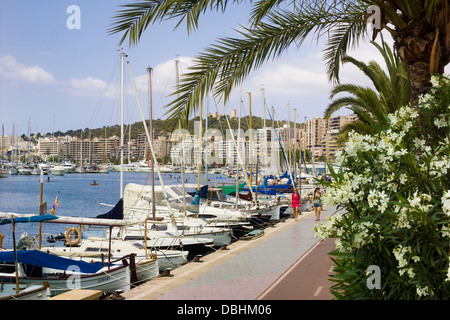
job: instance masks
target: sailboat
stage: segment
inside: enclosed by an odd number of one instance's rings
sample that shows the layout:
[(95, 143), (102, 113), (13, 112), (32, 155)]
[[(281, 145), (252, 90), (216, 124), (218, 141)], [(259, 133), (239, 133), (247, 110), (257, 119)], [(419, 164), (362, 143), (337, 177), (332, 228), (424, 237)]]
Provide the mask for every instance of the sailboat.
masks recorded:
[(0, 250), (0, 296), (19, 295), (20, 291), (46, 282), (49, 286), (51, 295), (56, 295), (76, 288), (101, 290), (105, 293), (110, 293), (119, 290), (131, 290), (131, 278), (135, 278), (134, 256), (130, 256), (129, 264), (111, 262), (107, 265), (100, 263), (91, 263), (69, 259), (36, 250), (16, 250), (14, 227), (16, 223), (45, 222), (55, 221), (61, 218), (53, 215), (26, 215), (7, 213), (0, 213), (0, 224), (12, 224), (14, 248), (9, 250)]

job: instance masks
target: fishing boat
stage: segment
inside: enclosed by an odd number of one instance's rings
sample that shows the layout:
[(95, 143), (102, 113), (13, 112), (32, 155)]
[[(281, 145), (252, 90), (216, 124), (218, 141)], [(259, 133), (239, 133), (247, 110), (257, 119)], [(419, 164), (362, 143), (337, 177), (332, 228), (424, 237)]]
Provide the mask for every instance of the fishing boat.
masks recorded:
[(17, 294), (17, 288), (25, 289), (37, 284), (41, 284), (46, 281), (49, 284), (51, 295), (54, 296), (73, 289), (81, 289), (100, 290), (107, 294), (119, 290), (128, 291), (131, 287), (131, 282), (130, 271), (135, 268), (133, 258), (130, 264), (113, 264), (106, 266), (99, 262), (91, 263), (65, 258), (35, 250), (19, 250), (16, 252), (10, 250), (0, 252), (0, 266), (2, 271), (0, 274), (0, 296), (6, 296)]
[[(67, 217), (60, 217), (47, 214), (39, 215), (32, 215), (12, 213), (0, 213), (0, 224), (12, 224), (13, 248), (0, 251), (0, 296), (6, 296), (20, 293), (19, 287), (22, 290), (36, 284), (41, 285), (44, 281), (49, 284), (52, 295), (56, 295), (75, 288), (100, 290), (107, 294), (118, 290), (130, 290), (132, 281), (137, 281), (135, 255), (125, 256), (116, 261), (109, 261), (106, 265), (102, 263), (91, 263), (69, 259), (36, 250), (19, 250), (21, 246), (16, 246), (15, 239), (15, 223), (31, 223), (35, 222), (44, 223), (64, 223), (105, 224), (99, 219)], [(124, 222), (109, 221), (107, 225), (120, 225)]]
[(47, 282), (45, 282), (41, 285), (35, 285), (28, 287), (17, 294), (13, 294), (0, 297), (0, 301), (3, 300), (46, 300), (50, 298), (51, 294), (49, 286)]
[[(58, 255), (65, 256), (81, 257), (90, 255), (94, 258), (103, 254), (107, 258), (108, 265), (112, 259), (118, 259), (125, 254), (122, 248), (112, 248), (112, 237), (111, 233), (104, 232), (110, 237), (102, 239), (103, 246), (97, 245), (93, 247), (79, 246), (86, 240), (82, 239), (82, 233), (81, 228), (75, 227), (71, 227), (64, 233), (65, 246), (70, 248), (70, 250), (56, 247), (51, 247), (41, 248), (42, 251)], [(143, 257), (141, 254), (137, 260), (136, 256), (138, 251), (128, 250), (127, 256), (133, 256), (133, 264), (137, 273), (135, 281), (142, 281), (157, 277), (159, 268), (157, 257), (151, 255)], [(58, 216), (58, 219), (53, 219), (45, 223), (55, 223), (92, 226), (100, 228), (109, 227), (110, 231), (115, 227), (122, 228), (127, 225), (127, 221), (118, 219), (96, 218), (82, 218), (76, 217)], [(106, 217), (109, 215), (121, 210), (121, 205), (122, 201), (119, 201), (117, 205), (109, 212), (99, 217)], [(67, 254), (67, 252), (73, 252), (73, 254)], [(105, 259), (101, 261), (105, 264)], [(88, 261), (99, 261), (99, 259), (95, 260)]]
[(40, 286), (38, 285), (31, 286), (23, 290), (19, 294), (15, 294), (2, 297), (0, 297), (0, 300), (34, 300), (32, 301), (39, 300), (46, 300), (50, 298), (51, 297), (51, 293), (48, 285), (45, 281), (44, 284)]

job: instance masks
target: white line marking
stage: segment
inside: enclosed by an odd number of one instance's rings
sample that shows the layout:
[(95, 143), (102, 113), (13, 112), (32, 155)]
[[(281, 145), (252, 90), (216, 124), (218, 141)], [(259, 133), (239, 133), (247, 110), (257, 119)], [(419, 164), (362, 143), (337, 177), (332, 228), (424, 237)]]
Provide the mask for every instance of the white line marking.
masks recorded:
[(313, 296), (317, 297), (319, 295), (323, 288), (322, 286), (319, 286), (315, 292)]

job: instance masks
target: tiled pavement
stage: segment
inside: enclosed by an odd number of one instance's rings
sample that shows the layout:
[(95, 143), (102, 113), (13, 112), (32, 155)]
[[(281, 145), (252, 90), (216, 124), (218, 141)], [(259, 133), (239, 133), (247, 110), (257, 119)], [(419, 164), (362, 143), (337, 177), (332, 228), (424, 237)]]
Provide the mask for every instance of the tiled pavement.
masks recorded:
[[(254, 300), (277, 280), (292, 265), (318, 241), (314, 236), (313, 228), (315, 223), (314, 211), (302, 213), (298, 222), (291, 218), (284, 222), (278, 223), (275, 227), (265, 229), (265, 235), (257, 239), (244, 241), (240, 240), (230, 245), (228, 250), (215, 252), (202, 258), (202, 263), (190, 263), (172, 271), (173, 277), (160, 277), (122, 294), (126, 299), (137, 300)], [(335, 212), (335, 207), (325, 207), (321, 216), (322, 221)]]

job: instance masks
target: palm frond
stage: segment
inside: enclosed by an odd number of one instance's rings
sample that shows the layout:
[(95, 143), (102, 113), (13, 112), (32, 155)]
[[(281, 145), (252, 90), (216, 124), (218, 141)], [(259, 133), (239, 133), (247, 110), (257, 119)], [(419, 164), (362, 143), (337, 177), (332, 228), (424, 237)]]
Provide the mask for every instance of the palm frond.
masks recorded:
[(278, 6), (281, 3), (286, 1), (282, 0), (258, 0), (260, 1), (256, 1), (252, 8), (250, 18), (251, 24), (252, 22), (251, 26), (254, 27), (264, 19), (269, 13), (273, 8)]
[[(108, 31), (109, 34), (124, 33), (119, 43), (122, 44), (128, 36), (130, 46), (136, 45), (141, 38), (144, 31), (151, 25), (155, 23), (170, 19), (178, 19), (175, 28), (178, 28), (185, 20), (188, 32), (191, 32), (197, 29), (200, 16), (208, 10), (220, 12), (224, 12), (229, 1), (225, 0), (192, 0), (188, 1), (176, 0), (141, 0), (143, 1), (122, 5), (122, 9), (117, 11), (116, 15), (112, 19), (112, 25)], [(242, 0), (233, 0), (230, 2), (237, 3), (244, 2)]]

